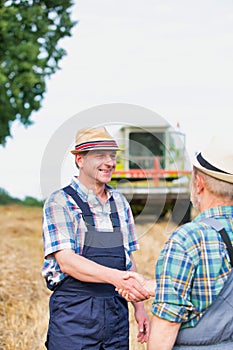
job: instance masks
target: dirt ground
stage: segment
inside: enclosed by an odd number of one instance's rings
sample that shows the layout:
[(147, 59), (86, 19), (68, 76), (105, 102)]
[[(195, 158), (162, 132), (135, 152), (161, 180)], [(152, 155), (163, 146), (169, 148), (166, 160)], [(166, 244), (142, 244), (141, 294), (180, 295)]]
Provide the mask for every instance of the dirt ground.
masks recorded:
[[(46, 334), (48, 319), (48, 302), (50, 293), (47, 289), (41, 274), (41, 269), (43, 261), (43, 250), (41, 232), (42, 209), (38, 208), (33, 208), (18, 206), (0, 206), (0, 247), (1, 251), (0, 260), (1, 277), (0, 282), (0, 350), (45, 350), (44, 343)], [(138, 267), (138, 271), (149, 278), (154, 276), (154, 266), (160, 249), (174, 227), (173, 223), (169, 224), (167, 220), (160, 222), (155, 222), (149, 218), (145, 218), (144, 221), (136, 225), (141, 250), (136, 252), (134, 256)], [(137, 326), (134, 320), (132, 305), (129, 305), (130, 311), (130, 350), (141, 350), (146, 349), (145, 345), (138, 344), (136, 339), (137, 337)], [(152, 300), (146, 300), (145, 306), (150, 318), (150, 309)]]

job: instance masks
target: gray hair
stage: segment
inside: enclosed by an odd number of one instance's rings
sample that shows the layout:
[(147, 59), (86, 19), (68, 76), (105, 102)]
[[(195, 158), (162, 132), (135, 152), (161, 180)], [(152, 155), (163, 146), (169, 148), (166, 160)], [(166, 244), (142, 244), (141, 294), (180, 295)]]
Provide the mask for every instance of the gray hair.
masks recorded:
[(206, 174), (195, 167), (194, 168), (194, 174), (200, 173), (205, 181), (206, 187), (210, 193), (211, 193), (217, 197), (229, 198), (230, 202), (231, 201), (233, 200), (233, 184), (215, 178), (211, 176)]

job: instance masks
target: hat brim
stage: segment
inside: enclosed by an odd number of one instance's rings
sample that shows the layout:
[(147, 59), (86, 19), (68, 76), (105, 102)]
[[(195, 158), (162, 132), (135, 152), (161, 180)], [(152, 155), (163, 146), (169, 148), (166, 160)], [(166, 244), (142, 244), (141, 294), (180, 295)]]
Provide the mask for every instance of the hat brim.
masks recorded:
[(221, 172), (211, 170), (207, 169), (200, 164), (196, 158), (193, 161), (193, 166), (194, 166), (204, 173), (222, 181), (228, 182), (229, 183), (233, 183), (233, 175)]

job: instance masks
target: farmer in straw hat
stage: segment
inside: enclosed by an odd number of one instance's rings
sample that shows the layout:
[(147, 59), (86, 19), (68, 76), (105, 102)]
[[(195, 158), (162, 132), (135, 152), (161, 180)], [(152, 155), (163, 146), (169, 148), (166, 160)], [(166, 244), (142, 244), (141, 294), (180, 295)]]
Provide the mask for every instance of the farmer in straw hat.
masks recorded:
[[(44, 206), (43, 227), (44, 253), (45, 257), (42, 273), (49, 289), (53, 290), (50, 301), (50, 320), (46, 345), (49, 350), (81, 349), (112, 350), (128, 350), (129, 342), (128, 306), (126, 301), (115, 289), (133, 290), (135, 298), (144, 299), (149, 297), (149, 293), (135, 280), (127, 280), (123, 278), (127, 269), (137, 271), (132, 252), (139, 248), (135, 233), (134, 222), (129, 204), (123, 196), (106, 184), (110, 181), (116, 165), (116, 154), (119, 148), (116, 142), (103, 126), (79, 131), (76, 137), (76, 147), (70, 152), (74, 155), (76, 164), (79, 170), (79, 176), (73, 178), (70, 185), (53, 193), (46, 201)], [(135, 316), (139, 328), (138, 341), (142, 343), (148, 340), (149, 326), (149, 321), (142, 302), (134, 302)]]
[[(184, 225), (175, 230), (166, 243), (160, 254), (156, 265), (155, 280), (146, 280), (139, 274), (127, 273), (126, 278), (134, 277), (146, 287), (154, 298), (152, 306), (152, 314), (151, 331), (148, 343), (148, 350), (229, 350), (233, 350), (233, 250), (232, 246), (233, 240), (233, 144), (218, 136), (214, 136), (207, 147), (194, 158), (191, 185), (191, 200), (195, 208), (199, 211), (199, 215), (191, 222)], [(120, 291), (129, 301), (131, 293)]]

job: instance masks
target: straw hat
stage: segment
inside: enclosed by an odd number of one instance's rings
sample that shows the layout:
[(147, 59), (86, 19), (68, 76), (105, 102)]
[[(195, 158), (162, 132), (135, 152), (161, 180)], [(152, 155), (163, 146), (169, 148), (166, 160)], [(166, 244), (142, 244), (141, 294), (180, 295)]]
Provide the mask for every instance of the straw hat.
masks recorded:
[(81, 152), (93, 150), (112, 150), (116, 151), (120, 150), (116, 142), (113, 138), (107, 131), (105, 127), (99, 127), (97, 128), (83, 129), (79, 131), (76, 135), (75, 145), (76, 143), (76, 145), (74, 150), (70, 150), (72, 154), (76, 154)]
[(193, 162), (194, 166), (203, 172), (215, 178), (226, 182), (233, 183), (233, 142), (227, 142), (223, 139), (215, 135), (210, 141), (206, 148), (204, 150), (197, 154)]

